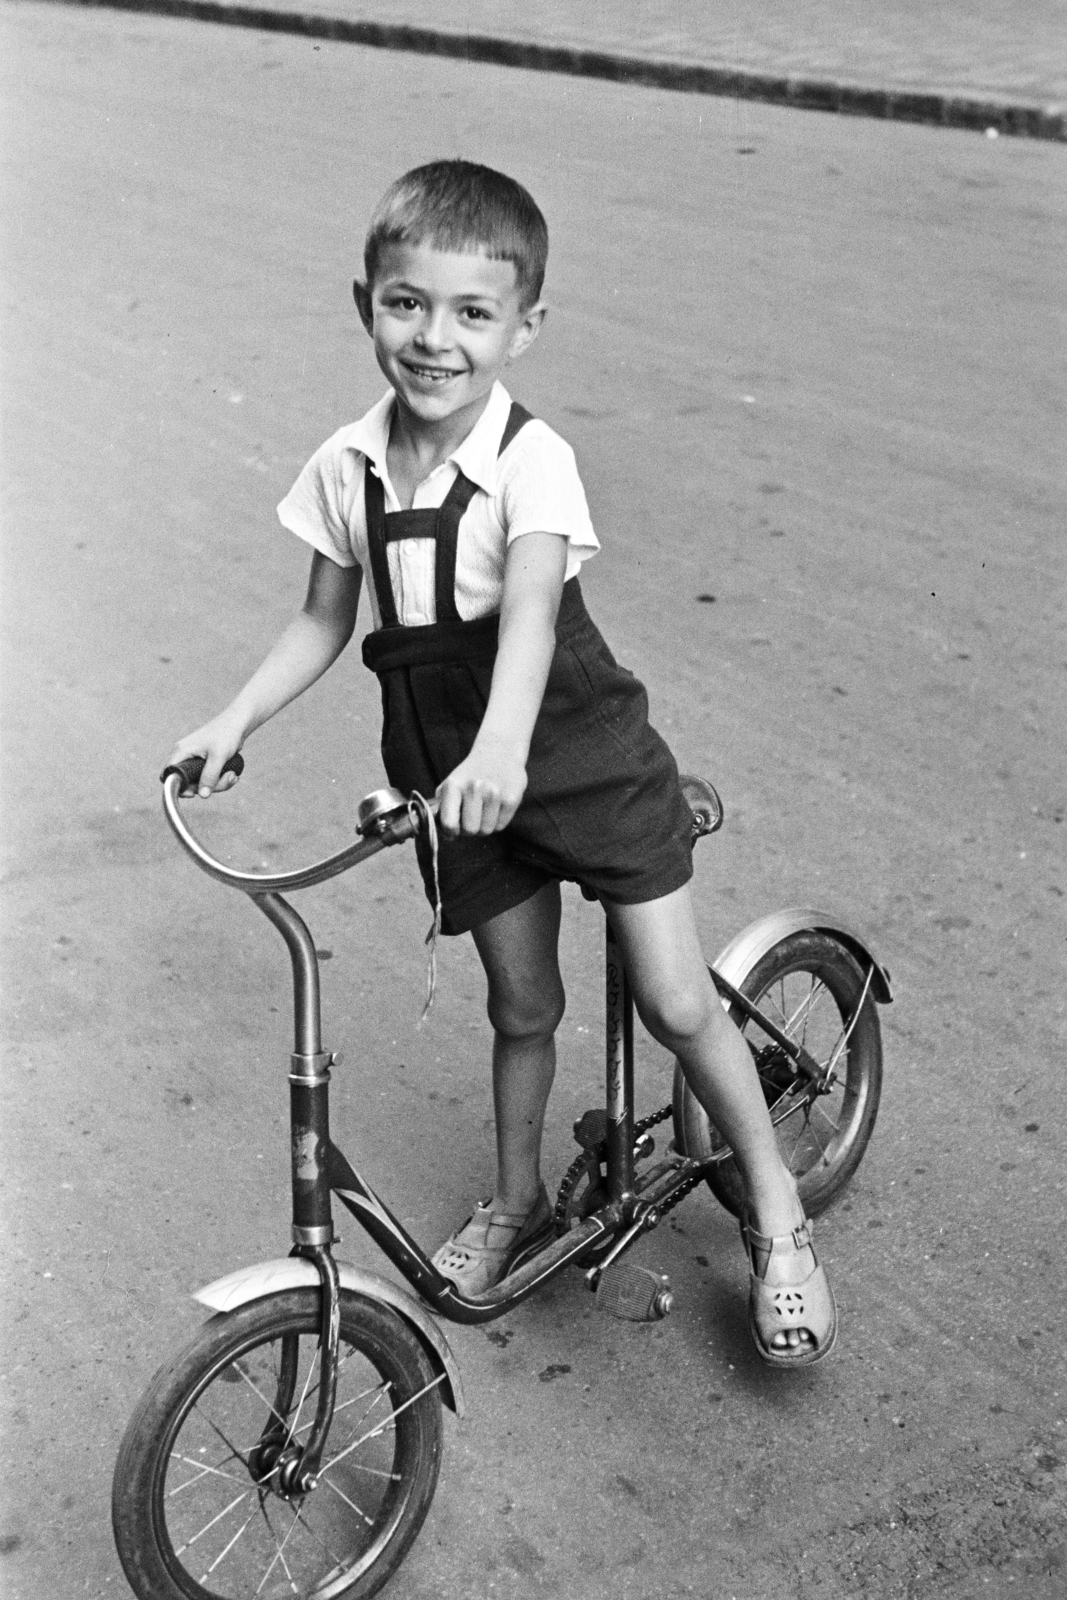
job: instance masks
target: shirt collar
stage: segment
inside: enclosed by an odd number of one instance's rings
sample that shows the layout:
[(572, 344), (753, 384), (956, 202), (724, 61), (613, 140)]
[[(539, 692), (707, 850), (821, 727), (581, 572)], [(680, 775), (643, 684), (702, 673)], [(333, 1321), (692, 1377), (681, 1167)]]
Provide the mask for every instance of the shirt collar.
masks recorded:
[[(449, 458), (471, 482), (488, 494), (495, 493), (497, 457), (510, 412), (511, 396), (498, 380), (490, 393), (489, 401), (474, 427)], [(395, 396), (391, 388), (364, 417), (346, 430), (342, 447), (361, 452), (370, 460), (378, 475), (387, 481), (386, 453)]]
[(507, 391), (498, 380), (494, 385), (487, 404), (474, 427), (449, 458), (471, 482), (490, 495), (495, 494), (497, 461), (500, 445), (510, 412), (511, 399)]
[(361, 419), (345, 430), (342, 448), (360, 452), (369, 459), (380, 477), (386, 477), (386, 456), (395, 392), (391, 389)]

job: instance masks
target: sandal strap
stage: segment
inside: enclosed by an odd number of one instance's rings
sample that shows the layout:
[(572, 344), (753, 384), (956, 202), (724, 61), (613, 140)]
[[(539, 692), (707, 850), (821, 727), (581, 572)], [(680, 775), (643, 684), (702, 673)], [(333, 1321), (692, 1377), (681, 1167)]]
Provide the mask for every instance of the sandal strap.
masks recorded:
[[(495, 1227), (516, 1236), (532, 1223), (543, 1203), (547, 1206), (547, 1197), (543, 1188), (530, 1212), (523, 1214), (490, 1212), (488, 1200), (478, 1202), (475, 1210), (465, 1223), (452, 1234), (443, 1248), (460, 1251), (472, 1255), (480, 1255), (487, 1252), (494, 1255), (506, 1253), (510, 1246), (506, 1244), (489, 1246), (488, 1241), (490, 1231)], [(473, 1229), (476, 1237), (469, 1239), (463, 1238), (469, 1229)]]
[[(489, 1212), (488, 1202), (480, 1202), (472, 1215), (439, 1249), (432, 1258), (433, 1264), (467, 1293), (479, 1293), (500, 1279), (512, 1261), (520, 1259), (552, 1226), (552, 1214), (543, 1185), (536, 1203), (527, 1215)], [(489, 1245), (490, 1229), (497, 1225), (509, 1237), (505, 1243)]]
[(741, 1223), (741, 1230), (745, 1243), (771, 1252), (777, 1246), (789, 1243), (798, 1251), (812, 1244), (814, 1229), (812, 1222), (805, 1217), (801, 1224), (786, 1234), (774, 1236), (763, 1235), (744, 1219)]

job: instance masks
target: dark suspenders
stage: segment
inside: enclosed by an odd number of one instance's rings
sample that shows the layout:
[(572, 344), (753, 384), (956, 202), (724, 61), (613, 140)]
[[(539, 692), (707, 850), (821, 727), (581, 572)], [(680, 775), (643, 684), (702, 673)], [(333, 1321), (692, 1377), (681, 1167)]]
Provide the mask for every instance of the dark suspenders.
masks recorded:
[[(400, 627), (387, 561), (387, 543), (408, 539), (432, 538), (435, 542), (435, 605), (437, 623), (461, 621), (455, 602), (455, 579), (459, 524), (477, 487), (459, 471), (442, 505), (435, 509), (418, 509), (385, 513), (383, 484), (367, 461), (365, 467), (364, 494), (371, 573), (382, 629)], [(513, 401), (498, 453), (502, 454), (532, 415), (520, 405)]]

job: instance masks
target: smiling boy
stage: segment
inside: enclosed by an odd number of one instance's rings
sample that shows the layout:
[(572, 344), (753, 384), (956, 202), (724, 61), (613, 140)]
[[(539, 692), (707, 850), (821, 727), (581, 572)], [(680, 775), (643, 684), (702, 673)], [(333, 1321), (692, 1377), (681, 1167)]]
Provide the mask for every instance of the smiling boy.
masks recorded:
[[(443, 931), (471, 933), (487, 976), (497, 1137), (497, 1176), (493, 1193), (438, 1251), (434, 1262), (465, 1294), (480, 1294), (537, 1249), (554, 1230), (540, 1171), (541, 1136), (565, 997), (557, 958), (561, 880), (579, 881), (608, 911), (644, 1025), (679, 1061), (696, 1096), (732, 1146), (746, 1184), (751, 1323), (759, 1355), (777, 1365), (807, 1364), (827, 1354), (836, 1337), (836, 1310), (791, 1178), (782, 1163), (749, 1050), (720, 1005), (704, 964), (687, 886), (691, 872), (691, 819), (672, 755), (648, 721), (644, 687), (616, 663), (581, 601), (578, 570), (598, 549), (572, 450), (555, 432), (511, 401), (499, 374), (530, 347), (545, 321), (541, 293), (548, 243), (544, 219), (528, 192), (505, 175), (467, 162), (445, 160), (408, 173), (386, 192), (372, 219), (355, 300), (390, 392), (359, 422), (338, 431), (316, 452), (279, 508), (282, 523), (314, 549), (306, 604), (248, 683), (220, 715), (178, 744), (169, 761), (203, 755), (202, 796), (230, 786), (221, 768), (251, 732), (322, 675), (349, 641), (366, 575), (374, 624), (362, 654), (380, 679), (384, 714), (381, 752), (392, 784), (440, 797)], [(420, 840), (420, 865), (432, 899), (433, 867)]]

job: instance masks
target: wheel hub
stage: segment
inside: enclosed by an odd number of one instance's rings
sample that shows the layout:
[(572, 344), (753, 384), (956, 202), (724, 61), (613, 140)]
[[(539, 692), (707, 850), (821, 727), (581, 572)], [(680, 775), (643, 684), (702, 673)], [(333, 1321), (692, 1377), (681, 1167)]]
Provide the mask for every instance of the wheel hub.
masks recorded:
[(254, 1480), (261, 1488), (268, 1490), (285, 1501), (301, 1497), (311, 1485), (305, 1479), (302, 1467), (304, 1453), (302, 1446), (285, 1443), (284, 1439), (275, 1439), (260, 1443), (249, 1457), (249, 1469)]

